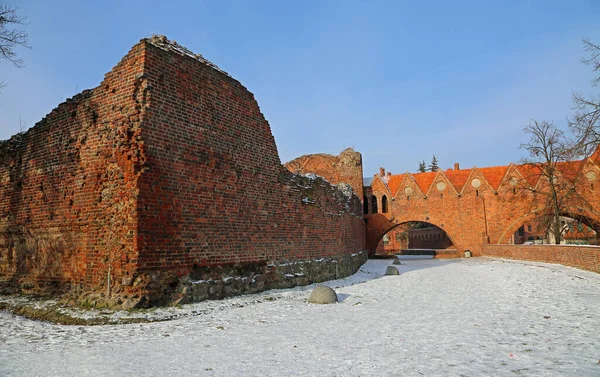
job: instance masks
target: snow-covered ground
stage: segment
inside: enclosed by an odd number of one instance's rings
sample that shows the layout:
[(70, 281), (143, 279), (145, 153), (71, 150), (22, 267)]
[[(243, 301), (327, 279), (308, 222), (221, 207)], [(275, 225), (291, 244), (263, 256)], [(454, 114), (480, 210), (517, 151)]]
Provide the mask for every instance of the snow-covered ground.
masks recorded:
[[(0, 376), (404, 376), (600, 376), (600, 275), (557, 265), (482, 258), (450, 261), (412, 258), (401, 261), (400, 276), (382, 276), (391, 260), (371, 260), (354, 276), (327, 283), (338, 291), (341, 303), (329, 305), (307, 304), (310, 287), (267, 292), (255, 295), (189, 305), (170, 311), (183, 317), (169, 321), (139, 324), (100, 326), (58, 326), (29, 320), (0, 312)], [(146, 315), (164, 315), (165, 311), (157, 311)]]

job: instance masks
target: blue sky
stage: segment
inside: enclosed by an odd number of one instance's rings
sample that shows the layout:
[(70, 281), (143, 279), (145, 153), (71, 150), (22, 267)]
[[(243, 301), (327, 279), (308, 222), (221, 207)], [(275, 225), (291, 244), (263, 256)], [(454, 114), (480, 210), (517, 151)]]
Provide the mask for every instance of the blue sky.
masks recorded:
[(583, 57), (582, 37), (600, 43), (600, 0), (549, 1), (344, 1), (340, 0), (306, 1), (51, 1), (5, 1), (20, 8), (20, 14), (28, 18), (31, 50), (19, 50), (27, 65), (19, 70), (0, 60), (0, 78), (6, 78), (8, 85), (0, 94), (0, 139), (6, 139), (19, 130), (19, 119), (29, 128), (64, 100), (85, 89), (95, 87), (129, 49), (142, 38), (161, 33), (219, 65), (254, 93), (275, 137), (282, 162), (310, 153), (337, 153), (350, 146), (363, 153), (365, 177), (376, 173), (381, 165), (394, 173), (416, 170), (421, 158), (429, 162), (435, 153), (444, 169), (459, 161), (461, 167), (505, 165), (524, 156), (518, 145), (528, 139), (520, 130), (530, 119), (551, 120), (562, 127), (571, 113), (571, 92), (600, 90), (589, 86), (594, 73), (579, 60)]

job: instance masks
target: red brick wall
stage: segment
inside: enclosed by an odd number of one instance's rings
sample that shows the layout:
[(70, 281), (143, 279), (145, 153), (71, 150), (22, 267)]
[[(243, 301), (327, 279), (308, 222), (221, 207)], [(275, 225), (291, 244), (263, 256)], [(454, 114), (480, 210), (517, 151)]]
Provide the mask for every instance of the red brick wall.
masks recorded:
[(384, 241), (383, 237), (377, 246), (376, 254), (385, 255), (391, 255), (399, 253), (401, 249), (405, 249), (408, 248), (407, 238), (408, 234), (408, 224), (403, 224), (391, 230), (387, 233), (388, 239), (388, 243), (384, 245)]
[(444, 231), (436, 227), (430, 227), (432, 228), (410, 229), (409, 234), (410, 241), (409, 244), (410, 248), (415, 249), (445, 249), (453, 246), (451, 242)]
[(355, 151), (351, 148), (348, 148), (336, 156), (325, 154), (316, 154), (301, 156), (283, 165), (291, 171), (298, 174), (314, 173), (335, 184), (342, 183), (346, 183), (350, 185), (358, 197), (363, 200), (363, 180), (362, 157), (360, 153)]
[[(364, 246), (364, 227), (360, 199), (320, 179), (294, 175), (281, 165), (273, 137), (253, 95), (238, 82), (208, 63), (179, 50), (170, 50), (156, 41), (143, 40), (108, 74), (100, 86), (62, 104), (27, 133), (0, 144), (0, 286), (29, 291), (42, 290), (49, 285), (59, 291), (68, 291), (89, 302), (129, 306), (167, 303), (185, 292), (178, 292), (183, 280), (212, 268), (243, 274), (246, 265), (251, 270), (267, 271), (269, 265), (328, 257), (331, 265), (338, 260), (351, 261), (351, 268), (333, 268), (334, 276), (350, 273), (358, 267), (358, 254)], [(331, 273), (320, 273), (317, 263), (314, 277), (327, 278)], [(309, 283), (312, 277), (300, 274), (299, 283)], [(111, 295), (100, 299), (100, 292), (107, 293), (110, 274)], [(220, 297), (209, 292), (206, 297)]]
[(124, 277), (135, 269), (137, 261), (136, 236), (136, 178), (140, 163), (139, 148), (137, 144), (142, 109), (138, 102), (140, 93), (136, 75), (143, 71), (143, 45), (137, 45), (105, 78), (101, 85), (94, 90), (86, 91), (60, 105), (27, 132), (0, 143), (0, 279), (5, 287), (18, 287), (27, 292), (58, 291), (104, 285), (108, 277), (108, 264), (114, 279)]
[(547, 245), (482, 245), (482, 256), (496, 257), (512, 259), (556, 263), (600, 273), (600, 247), (596, 246)]
[(142, 132), (146, 162), (139, 181), (140, 199), (138, 204), (141, 270), (161, 270), (181, 276), (188, 275), (194, 267), (264, 261), (293, 260), (353, 253), (362, 250), (363, 226), (360, 202), (357, 196), (347, 197), (327, 182), (294, 176), (281, 165), (274, 140), (268, 123), (263, 116), (253, 95), (236, 80), (190, 57), (177, 55), (146, 42), (146, 80), (152, 90)]

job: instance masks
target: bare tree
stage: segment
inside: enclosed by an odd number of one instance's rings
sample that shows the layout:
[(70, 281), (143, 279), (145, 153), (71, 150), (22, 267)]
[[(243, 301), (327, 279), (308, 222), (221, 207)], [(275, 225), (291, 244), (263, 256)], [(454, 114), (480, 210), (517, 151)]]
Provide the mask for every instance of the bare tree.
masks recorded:
[(14, 27), (18, 25), (25, 25), (25, 17), (20, 16), (17, 14), (18, 8), (0, 4), (0, 57), (8, 60), (13, 63), (16, 67), (21, 67), (24, 65), (24, 61), (17, 54), (14, 50), (15, 47), (20, 46), (30, 48), (28, 44), (28, 34), (23, 30)]
[[(569, 121), (569, 126), (578, 139), (577, 145), (582, 154), (589, 155), (595, 151), (600, 143), (600, 95), (594, 95), (586, 96), (581, 93), (573, 93), (573, 106), (575, 113)], [(593, 71), (599, 74), (592, 81), (592, 85), (596, 86), (600, 85), (600, 46), (591, 42), (588, 40), (584, 40), (584, 49), (588, 54), (587, 58), (582, 59), (582, 63), (592, 66)]]
[(576, 182), (578, 171), (578, 161), (574, 161), (576, 154), (572, 144), (567, 138), (562, 130), (558, 129), (552, 122), (533, 120), (522, 130), (531, 137), (528, 142), (521, 144), (521, 148), (527, 150), (530, 157), (523, 160), (527, 168), (522, 169), (525, 174), (525, 178), (531, 182), (537, 182), (536, 186), (532, 187), (527, 184), (523, 184), (519, 186), (521, 190), (529, 191), (532, 199), (532, 210), (536, 212), (538, 222), (545, 227), (547, 233), (552, 236), (556, 244), (560, 243), (562, 235), (565, 230), (565, 225), (561, 218), (566, 215), (577, 216), (584, 200), (578, 193)]
[[(31, 48), (28, 44), (28, 34), (23, 30), (17, 27), (25, 25), (25, 17), (20, 16), (17, 14), (18, 8), (2, 4), (0, 4), (0, 57), (9, 61), (18, 68), (23, 67), (24, 62), (15, 51), (15, 47), (19, 46), (27, 48)], [(5, 79), (0, 82), (0, 89), (6, 86)]]

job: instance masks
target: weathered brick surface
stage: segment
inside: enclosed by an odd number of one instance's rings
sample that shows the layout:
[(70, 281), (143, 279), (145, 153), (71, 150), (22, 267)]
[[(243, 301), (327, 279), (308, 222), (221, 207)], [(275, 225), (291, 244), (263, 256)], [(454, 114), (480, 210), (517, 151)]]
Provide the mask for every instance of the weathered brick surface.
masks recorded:
[[(32, 129), (0, 145), (0, 276), (4, 286), (25, 291), (47, 291), (47, 284), (90, 301), (124, 306), (164, 304), (192, 296), (185, 282), (202, 271), (215, 280), (227, 278), (223, 274), (248, 272), (252, 276), (270, 264), (312, 260), (325, 257), (352, 267), (339, 270), (347, 274), (358, 268), (356, 258), (348, 258), (364, 249), (364, 225), (360, 200), (356, 195), (319, 178), (294, 175), (281, 165), (272, 134), (253, 96), (241, 84), (201, 58), (161, 38), (140, 41), (106, 77), (101, 85), (62, 104)], [(274, 279), (281, 274), (266, 274)]]
[(348, 183), (359, 198), (363, 199), (363, 180), (362, 157), (360, 153), (350, 148), (348, 148), (336, 156), (325, 154), (315, 154), (302, 156), (295, 159), (284, 164), (290, 171), (299, 174), (314, 173), (324, 178), (328, 181), (335, 184), (342, 183)]
[(547, 245), (483, 245), (481, 254), (485, 256), (512, 259), (556, 263), (600, 273), (600, 247), (596, 246)]
[(137, 188), (136, 183), (141, 160), (138, 138), (143, 107), (140, 103), (140, 85), (135, 76), (143, 72), (143, 45), (137, 45), (105, 78), (99, 87), (91, 91), (85, 91), (62, 104), (29, 131), (0, 143), (0, 279), (5, 287), (17, 287), (26, 292), (47, 292), (73, 290), (104, 285), (108, 278), (108, 265), (115, 276), (124, 277), (133, 272), (137, 265), (137, 248), (135, 242), (137, 232), (136, 211)]

